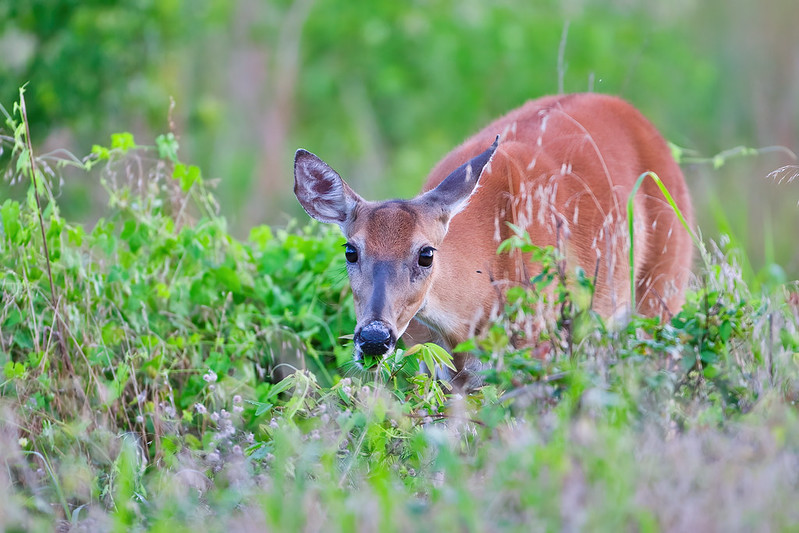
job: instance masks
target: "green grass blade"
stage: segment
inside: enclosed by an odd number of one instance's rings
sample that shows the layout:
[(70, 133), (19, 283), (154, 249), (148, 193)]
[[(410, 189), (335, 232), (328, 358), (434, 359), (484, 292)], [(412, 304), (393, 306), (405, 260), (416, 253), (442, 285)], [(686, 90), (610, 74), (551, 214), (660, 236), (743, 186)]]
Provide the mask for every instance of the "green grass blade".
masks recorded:
[(655, 172), (648, 171), (639, 175), (628, 197), (627, 207), (628, 230), (630, 243), (629, 250), (630, 279), (631, 301), (631, 310), (634, 311), (637, 305), (635, 293), (634, 243), (634, 198), (641, 184), (646, 177), (651, 177), (655, 182), (683, 226), (690, 235), (692, 240), (697, 247), (701, 248), (701, 243), (687, 221), (666, 187)]

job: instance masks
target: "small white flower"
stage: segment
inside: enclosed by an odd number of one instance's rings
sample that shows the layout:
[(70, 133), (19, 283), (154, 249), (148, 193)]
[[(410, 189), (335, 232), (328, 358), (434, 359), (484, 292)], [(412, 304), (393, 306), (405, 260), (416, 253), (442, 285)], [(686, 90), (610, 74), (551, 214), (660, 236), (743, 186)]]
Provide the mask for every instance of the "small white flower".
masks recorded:
[(213, 370), (209, 369), (207, 373), (203, 375), (203, 379), (207, 382), (209, 383), (213, 383), (217, 381), (217, 375)]
[(232, 400), (235, 405), (241, 404), (243, 400), (241, 396), (237, 394), (238, 395), (234, 395), (233, 400)]
[(234, 405), (233, 408), (233, 412), (238, 414), (242, 412), (243, 412), (244, 408), (243, 406), (239, 405)]
[(269, 425), (270, 425), (271, 428), (278, 428), (279, 426), (277, 420), (274, 418), (272, 418)]
[(199, 403), (195, 403), (194, 407), (196, 412), (203, 415), (207, 413), (207, 410), (205, 406)]
[(210, 417), (212, 421), (217, 422), (219, 419), (219, 415), (217, 412), (213, 412)]
[(252, 433), (248, 433), (245, 438), (245, 440), (249, 443), (254, 443), (254, 434)]

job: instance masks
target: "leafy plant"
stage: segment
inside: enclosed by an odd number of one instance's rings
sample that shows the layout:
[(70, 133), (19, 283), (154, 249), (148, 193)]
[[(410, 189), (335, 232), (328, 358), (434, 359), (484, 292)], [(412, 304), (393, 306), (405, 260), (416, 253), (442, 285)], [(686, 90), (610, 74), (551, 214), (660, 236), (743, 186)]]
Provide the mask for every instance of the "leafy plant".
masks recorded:
[[(0, 484), (8, 498), (0, 522), (4, 530), (205, 530), (404, 531), (454, 527), (469, 531), (588, 529), (699, 529), (707, 525), (788, 528), (799, 519), (793, 500), (799, 487), (791, 466), (799, 459), (799, 366), (799, 286), (785, 283), (772, 293), (756, 293), (745, 283), (732, 246), (709, 244), (685, 307), (668, 322), (634, 316), (625, 324), (608, 324), (592, 311), (593, 274), (567, 270), (558, 248), (536, 248), (519, 227), (499, 251), (529, 253), (540, 266), (528, 284), (509, 290), (502, 311), (486, 335), (455, 348), (483, 361), (483, 386), (468, 396), (452, 390), (443, 378), (453, 357), (433, 344), (405, 347), (364, 371), (351, 367), (351, 345), (337, 336), (353, 329), (355, 320), (337, 233), (319, 226), (254, 227), (246, 240), (233, 237), (201, 170), (180, 160), (180, 141), (168, 132), (146, 147), (128, 133), (116, 134), (85, 157), (56, 162), (34, 157), (19, 106), (7, 115), (11, 182), (27, 190), (24, 201), (5, 199), (0, 205), (0, 423)], [(104, 215), (90, 227), (73, 223), (61, 216), (52, 184), (66, 164), (93, 177), (109, 199)]]

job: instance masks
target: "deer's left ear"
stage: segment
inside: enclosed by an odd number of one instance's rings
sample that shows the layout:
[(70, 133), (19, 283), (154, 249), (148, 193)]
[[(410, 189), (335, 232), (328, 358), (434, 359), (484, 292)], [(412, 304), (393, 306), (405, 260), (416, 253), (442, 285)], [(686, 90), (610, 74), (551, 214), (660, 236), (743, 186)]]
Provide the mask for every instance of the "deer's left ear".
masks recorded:
[(361, 197), (350, 188), (337, 172), (315, 155), (305, 150), (300, 149), (295, 153), (294, 170), (295, 183), (294, 188), (295, 195), (307, 213), (312, 217), (322, 222), (338, 224), (346, 234), (345, 227), (351, 221), (358, 203), (362, 201)]
[(499, 135), (487, 150), (463, 164), (454, 171), (436, 187), (420, 197), (425, 201), (439, 205), (450, 219), (467, 205), (469, 198), (476, 188), (482, 172), (493, 156), (498, 146)]

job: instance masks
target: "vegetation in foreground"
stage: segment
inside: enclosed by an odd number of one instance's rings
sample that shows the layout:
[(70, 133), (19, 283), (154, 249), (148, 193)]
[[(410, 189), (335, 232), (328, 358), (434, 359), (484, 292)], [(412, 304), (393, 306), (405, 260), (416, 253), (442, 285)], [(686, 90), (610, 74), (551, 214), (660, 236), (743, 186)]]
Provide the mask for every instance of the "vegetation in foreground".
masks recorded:
[[(487, 337), (467, 347), (493, 365), (483, 389), (468, 397), (448, 393), (446, 386), (418, 374), (418, 360), (445, 365), (448, 357), (433, 347), (408, 347), (366, 374), (346, 366), (351, 350), (336, 336), (352, 331), (354, 320), (338, 234), (319, 227), (254, 228), (246, 242), (231, 237), (198, 168), (179, 162), (175, 135), (160, 136), (153, 147), (139, 146), (129, 134), (113, 135), (110, 147), (96, 146), (86, 159), (37, 159), (35, 172), (18, 110), (6, 116), (10, 136), (2, 140), (13, 157), (6, 178), (28, 189), (27, 202), (0, 201), (0, 458), (0, 483), (6, 496), (0, 508), (0, 528), (9, 531), (185, 531), (407, 531), (446, 528), (473, 531), (586, 530), (783, 530), (799, 525), (799, 510), (794, 504), (799, 483), (799, 285), (767, 285), (756, 295), (742, 278), (732, 250), (711, 243), (704, 250), (686, 307), (666, 324), (640, 317), (613, 327), (590, 313), (590, 299), (566, 290), (556, 249), (539, 251), (545, 274), (509, 294), (505, 311)], [(56, 201), (65, 164), (93, 174), (109, 198), (105, 216), (90, 229), (62, 219)], [(541, 336), (550, 353), (544, 361), (509, 344), (518, 322), (542, 305), (555, 307), (558, 318)], [(542, 302), (541, 287), (556, 284), (551, 300)], [(590, 281), (578, 275), (580, 290), (590, 290)]]

